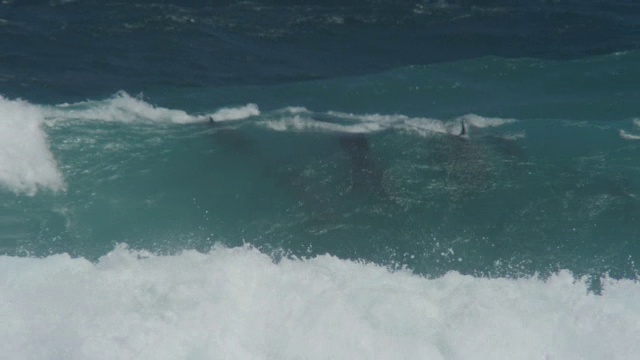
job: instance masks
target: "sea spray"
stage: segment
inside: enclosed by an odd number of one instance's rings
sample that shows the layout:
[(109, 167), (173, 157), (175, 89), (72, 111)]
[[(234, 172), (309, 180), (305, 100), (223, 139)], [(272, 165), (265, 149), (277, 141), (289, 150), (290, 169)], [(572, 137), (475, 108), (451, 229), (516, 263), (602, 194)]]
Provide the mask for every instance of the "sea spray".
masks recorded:
[(64, 191), (65, 185), (63, 176), (58, 167), (58, 163), (49, 149), (49, 140), (43, 129), (44, 116), (41, 108), (22, 100), (10, 100), (0, 97), (0, 186), (16, 193), (22, 193), (34, 196), (39, 189), (46, 189), (56, 191)]

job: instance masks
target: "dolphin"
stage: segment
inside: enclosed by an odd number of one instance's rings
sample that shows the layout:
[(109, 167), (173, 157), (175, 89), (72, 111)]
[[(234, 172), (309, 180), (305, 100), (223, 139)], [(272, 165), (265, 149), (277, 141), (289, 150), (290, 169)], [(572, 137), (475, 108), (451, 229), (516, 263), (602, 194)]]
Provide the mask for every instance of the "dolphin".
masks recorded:
[(340, 147), (349, 158), (351, 165), (352, 184), (356, 189), (368, 191), (380, 194), (385, 194), (383, 183), (383, 171), (377, 165), (373, 159), (368, 138), (363, 134), (344, 134), (338, 137)]
[(458, 136), (466, 136), (467, 134), (467, 132), (464, 120), (461, 120), (461, 130)]
[(209, 119), (208, 124), (213, 128), (210, 135), (216, 143), (220, 144), (223, 149), (230, 152), (238, 154), (244, 154), (246, 155), (255, 153), (255, 145), (251, 138), (241, 131), (241, 129), (236, 129), (232, 127), (224, 126), (220, 121), (216, 121), (211, 115), (207, 118)]

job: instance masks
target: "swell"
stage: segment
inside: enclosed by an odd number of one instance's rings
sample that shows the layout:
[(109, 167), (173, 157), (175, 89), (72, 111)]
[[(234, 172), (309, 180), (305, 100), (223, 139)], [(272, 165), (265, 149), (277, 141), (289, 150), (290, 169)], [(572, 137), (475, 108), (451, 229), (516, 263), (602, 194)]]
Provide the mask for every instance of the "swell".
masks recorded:
[[(20, 100), (2, 100), (11, 117), (0, 118), (11, 140), (28, 129), (38, 136), (25, 143), (38, 154), (31, 164), (10, 156), (4, 165), (27, 165), (3, 177), (3, 252), (13, 254), (68, 253), (95, 259), (113, 249), (114, 244), (126, 242), (133, 247), (159, 252), (174, 252), (189, 248), (205, 251), (218, 242), (234, 247), (247, 241), (268, 253), (281, 251), (298, 256), (328, 253), (344, 258), (372, 261), (385, 265), (402, 264), (419, 273), (435, 275), (450, 271), (501, 276), (570, 270), (579, 275), (609, 273), (616, 277), (635, 277), (633, 262), (640, 251), (632, 239), (637, 232), (638, 193), (638, 153), (637, 89), (628, 82), (637, 71), (636, 52), (570, 61), (510, 60), (490, 57), (447, 64), (402, 68), (376, 75), (266, 86), (213, 87), (200, 91), (160, 87), (135, 97), (124, 92), (102, 99), (54, 105), (36, 105)], [(25, 177), (49, 166), (57, 177)], [(1, 144), (7, 154), (21, 147), (21, 141)], [(31, 179), (30, 186), (21, 188), (11, 179)], [(31, 122), (12, 121), (23, 114), (33, 114)]]
[(636, 28), (638, 5), (627, 1), (609, 2), (605, 8), (600, 2), (522, 2), (410, 1), (363, 1), (348, 5), (322, 1), (291, 4), (277, 1), (228, 2), (205, 6), (187, 2), (153, 2), (41, 1), (24, 5), (19, 2), (3, 2), (0, 6), (4, 10), (0, 30), (0, 43), (6, 51), (0, 58), (0, 92), (10, 97), (25, 96), (35, 101), (74, 101), (105, 96), (121, 89), (136, 92), (162, 85), (173, 87), (196, 87), (284, 83), (312, 79), (369, 74), (400, 67), (446, 62), (489, 56), (513, 58), (572, 59), (637, 50), (638, 36)]
[(396, 113), (417, 117), (451, 118), (470, 113), (491, 117), (530, 119), (552, 119), (602, 121), (634, 119), (639, 111), (636, 100), (640, 95), (633, 81), (640, 73), (638, 63), (640, 52), (628, 52), (568, 61), (551, 61), (532, 59), (511, 59), (488, 57), (448, 63), (405, 67), (365, 76), (345, 77), (323, 80), (297, 82), (273, 86), (246, 86), (212, 87), (201, 89), (178, 89), (161, 87), (144, 92), (156, 101), (181, 107), (190, 106), (195, 112), (207, 112), (214, 106), (222, 107), (231, 104), (257, 103), (264, 110), (274, 110), (291, 106), (301, 106), (318, 111), (340, 111), (360, 114), (375, 113), (383, 114)]
[[(519, 276), (568, 269), (579, 275), (608, 273), (616, 277), (635, 277), (634, 260), (640, 250), (631, 240), (637, 231), (638, 193), (637, 142), (620, 135), (620, 131), (637, 132), (637, 121), (588, 122), (491, 118), (473, 115), (442, 119), (387, 113), (356, 113), (340, 111), (317, 111), (296, 106), (267, 111), (252, 104), (193, 113), (154, 105), (121, 92), (110, 99), (39, 107), (54, 155), (68, 188), (59, 194), (42, 191), (32, 196), (4, 194), (3, 221), (8, 223), (3, 253), (39, 255), (63, 253), (95, 259), (110, 251), (116, 243), (126, 242), (135, 248), (172, 253), (187, 249), (206, 251), (218, 242), (232, 247), (248, 242), (268, 253), (304, 256), (328, 253), (343, 258), (371, 261), (387, 266), (404, 266), (419, 273), (434, 276), (450, 271), (495, 276)], [(24, 102), (12, 102), (15, 107), (35, 107)]]

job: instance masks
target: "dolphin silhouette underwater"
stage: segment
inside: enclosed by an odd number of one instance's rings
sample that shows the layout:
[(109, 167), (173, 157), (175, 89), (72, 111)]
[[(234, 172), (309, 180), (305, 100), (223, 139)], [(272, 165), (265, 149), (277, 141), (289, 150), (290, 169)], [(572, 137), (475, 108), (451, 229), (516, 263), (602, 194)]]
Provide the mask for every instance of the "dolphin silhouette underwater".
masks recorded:
[(338, 137), (339, 146), (348, 157), (351, 165), (350, 169), (352, 185), (355, 190), (379, 194), (385, 194), (383, 183), (383, 171), (376, 163), (371, 152), (369, 140), (365, 134), (343, 134)]

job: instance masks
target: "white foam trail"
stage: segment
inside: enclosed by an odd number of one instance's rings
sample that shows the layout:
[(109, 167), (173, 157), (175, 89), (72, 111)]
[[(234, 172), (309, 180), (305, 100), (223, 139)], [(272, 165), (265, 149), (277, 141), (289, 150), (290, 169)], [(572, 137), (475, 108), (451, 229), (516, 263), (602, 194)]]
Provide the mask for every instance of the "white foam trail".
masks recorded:
[(292, 107), (287, 107), (279, 111), (282, 112), (292, 114), (307, 114), (311, 113), (307, 108), (303, 107), (299, 107), (291, 106)]
[(241, 107), (231, 108), (223, 108), (208, 116), (212, 119), (217, 122), (226, 121), (232, 121), (245, 119), (254, 116), (260, 115), (259, 107), (255, 104), (251, 103)]
[(215, 121), (227, 121), (243, 119), (261, 114), (256, 104), (248, 104), (244, 106), (233, 108), (223, 108), (211, 114), (198, 116), (189, 114), (183, 110), (171, 109), (155, 106), (137, 97), (133, 97), (123, 91), (121, 91), (109, 99), (96, 101), (87, 101), (70, 104), (61, 104), (57, 106), (46, 108), (45, 113), (46, 117), (54, 121), (74, 120), (103, 121), (130, 123), (171, 123), (182, 124), (195, 123), (207, 121), (211, 118)]
[(513, 133), (508, 133), (501, 137), (508, 140), (516, 141), (517, 140), (526, 138), (526, 133), (524, 132), (517, 132)]
[(515, 122), (517, 120), (511, 119), (486, 117), (484, 117), (474, 114), (468, 114), (463, 116), (456, 119), (456, 121), (463, 121), (467, 124), (477, 128), (496, 127)]
[(196, 117), (192, 116), (181, 110), (173, 110), (155, 106), (146, 102), (140, 98), (132, 97), (125, 92), (121, 91), (109, 99), (96, 101), (87, 101), (70, 104), (63, 104), (53, 107), (47, 108), (46, 113), (47, 118), (58, 120), (83, 120), (121, 122), (127, 123), (142, 122), (183, 123), (188, 123), (202, 121)]
[(474, 114), (469, 114), (449, 120), (443, 120), (428, 118), (413, 118), (398, 116), (391, 126), (423, 137), (427, 137), (439, 134), (460, 135), (462, 130), (462, 123), (464, 123), (468, 133), (473, 128), (478, 128), (497, 127), (515, 122), (515, 119), (491, 118), (484, 117)]
[[(442, 120), (419, 117), (410, 117), (399, 114), (386, 115), (382, 114), (355, 114), (332, 111), (320, 115), (327, 116), (342, 122), (338, 123), (319, 121), (312, 118), (312, 114), (306, 108), (286, 108), (293, 110), (283, 111), (297, 116), (293, 116), (265, 122), (266, 126), (273, 130), (280, 131), (328, 131), (358, 133), (369, 133), (389, 129), (396, 129), (426, 137), (441, 134), (459, 135), (461, 130), (461, 123), (464, 122), (468, 127), (479, 128), (496, 127), (515, 122), (515, 119), (489, 118), (473, 114), (466, 115), (450, 120)], [(344, 124), (345, 119), (350, 124)]]
[(620, 137), (627, 140), (640, 140), (640, 135), (635, 135), (627, 132), (623, 130), (620, 130), (619, 133)]
[(34, 195), (39, 189), (44, 188), (56, 191), (64, 190), (65, 186), (62, 174), (59, 170), (55, 159), (48, 147), (48, 141), (45, 132), (41, 129), (44, 118), (42, 111), (37, 107), (25, 101), (19, 100), (8, 100), (0, 96), (0, 186), (20, 194)]
[(491, 118), (484, 117), (474, 114), (469, 114), (450, 120), (442, 120), (427, 118), (408, 118), (396, 127), (411, 133), (424, 137), (432, 136), (438, 134), (460, 135), (462, 130), (462, 123), (464, 123), (468, 133), (473, 128), (478, 128), (497, 127), (515, 122), (515, 119)]
[(379, 124), (366, 122), (353, 124), (348, 125), (315, 120), (311, 118), (303, 116), (296, 115), (292, 117), (287, 117), (277, 120), (268, 120), (260, 122), (262, 125), (274, 131), (293, 131), (302, 132), (306, 131), (317, 132), (357, 133), (370, 133), (382, 130), (384, 127)]
[(395, 114), (390, 115), (378, 114), (363, 114), (361, 115), (355, 114), (330, 111), (328, 113), (329, 115), (344, 119), (361, 121), (362, 122), (374, 122), (384, 124), (392, 124), (406, 121), (410, 118), (408, 116)]
[(440, 120), (424, 118), (416, 118), (414, 119), (409, 119), (402, 124), (397, 126), (398, 129), (423, 137), (433, 136), (439, 134), (459, 134), (461, 130), (460, 127), (460, 123), (445, 122)]
[[(278, 112), (288, 114), (275, 120), (268, 120), (260, 123), (264, 126), (275, 131), (322, 132), (357, 133), (370, 133), (382, 131), (388, 129), (396, 129), (426, 137), (438, 134), (453, 134), (458, 135), (461, 131), (460, 126), (462, 118), (446, 121), (428, 118), (413, 118), (403, 115), (355, 114), (330, 111), (324, 114), (317, 114), (319, 118), (329, 117), (333, 122), (314, 119), (313, 114), (304, 108), (287, 108)], [(478, 123), (481, 127), (492, 126), (498, 126), (498, 120), (486, 119), (476, 115), (468, 115), (471, 125)], [(502, 123), (508, 123), (505, 119)]]
[(323, 256), (308, 260), (285, 260), (275, 265), (268, 256), (250, 248), (217, 248), (206, 254), (188, 251), (176, 256), (156, 256), (132, 252), (120, 247), (94, 264), (81, 258), (58, 255), (41, 259), (0, 256), (0, 351), (6, 359), (244, 359), (627, 359), (640, 358), (640, 284), (626, 280), (605, 280), (603, 294), (599, 296), (587, 293), (585, 281), (575, 279), (567, 272), (562, 272), (544, 281), (534, 278), (512, 279), (487, 279), (451, 273), (436, 279), (427, 279), (404, 272), (391, 273), (381, 267)]
[[(640, 135), (636, 135), (620, 129), (619, 133), (620, 137), (627, 140), (640, 140)], [(640, 127), (640, 119), (635, 117), (632, 121), (635, 127)]]

